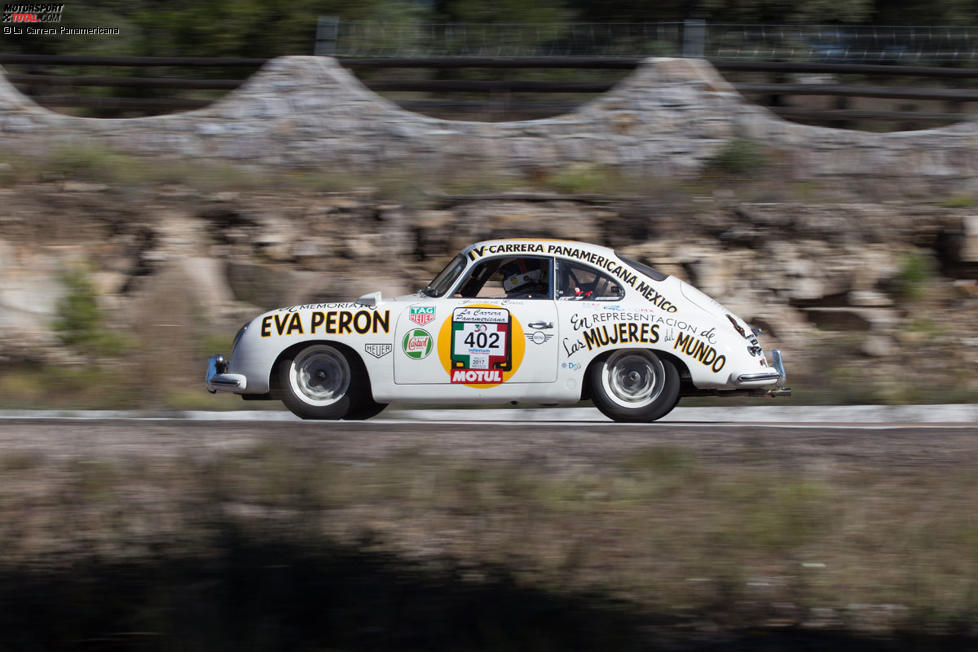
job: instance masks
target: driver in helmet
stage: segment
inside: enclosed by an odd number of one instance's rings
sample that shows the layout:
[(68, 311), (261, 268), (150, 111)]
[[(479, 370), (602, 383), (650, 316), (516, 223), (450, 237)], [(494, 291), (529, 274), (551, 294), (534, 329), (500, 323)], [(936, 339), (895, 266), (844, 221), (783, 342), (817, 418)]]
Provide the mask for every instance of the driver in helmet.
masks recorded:
[(539, 259), (516, 259), (499, 267), (503, 277), (503, 288), (508, 299), (546, 298), (548, 294), (548, 270), (546, 261)]

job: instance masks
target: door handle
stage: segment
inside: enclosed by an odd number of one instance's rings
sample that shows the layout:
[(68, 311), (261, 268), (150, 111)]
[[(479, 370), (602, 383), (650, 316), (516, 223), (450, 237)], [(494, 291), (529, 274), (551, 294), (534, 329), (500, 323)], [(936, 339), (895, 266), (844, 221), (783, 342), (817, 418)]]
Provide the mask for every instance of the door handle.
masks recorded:
[(548, 329), (553, 329), (553, 323), (539, 321), (537, 322), (529, 323), (528, 326), (533, 329), (539, 330)]

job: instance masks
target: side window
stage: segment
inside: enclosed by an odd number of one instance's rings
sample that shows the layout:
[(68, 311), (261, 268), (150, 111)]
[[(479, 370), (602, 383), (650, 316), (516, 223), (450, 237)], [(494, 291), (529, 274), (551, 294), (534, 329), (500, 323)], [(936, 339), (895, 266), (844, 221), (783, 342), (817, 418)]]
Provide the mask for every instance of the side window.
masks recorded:
[(610, 277), (588, 266), (563, 260), (559, 260), (557, 264), (557, 298), (563, 300), (621, 300), (624, 296), (624, 291), (620, 285)]
[(550, 259), (535, 257), (490, 258), (474, 266), (468, 277), (462, 284), (455, 296), (464, 298), (525, 299), (548, 299), (552, 296), (550, 287), (551, 273)]

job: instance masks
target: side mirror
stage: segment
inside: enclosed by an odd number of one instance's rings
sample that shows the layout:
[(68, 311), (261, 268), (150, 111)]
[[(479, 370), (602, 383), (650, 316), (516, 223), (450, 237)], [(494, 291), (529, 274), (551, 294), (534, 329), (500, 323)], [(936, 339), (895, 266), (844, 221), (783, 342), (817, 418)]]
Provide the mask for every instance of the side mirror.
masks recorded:
[(380, 303), (382, 296), (380, 291), (369, 293), (358, 298), (355, 303), (369, 307), (376, 307)]

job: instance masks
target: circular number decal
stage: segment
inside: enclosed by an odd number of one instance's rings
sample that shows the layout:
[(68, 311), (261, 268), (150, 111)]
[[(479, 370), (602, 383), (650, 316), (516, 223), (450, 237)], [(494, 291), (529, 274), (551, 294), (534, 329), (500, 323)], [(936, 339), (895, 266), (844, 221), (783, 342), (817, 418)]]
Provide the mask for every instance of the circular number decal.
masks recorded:
[(462, 384), (477, 388), (490, 388), (506, 382), (515, 374), (524, 359), (526, 340), (521, 324), (505, 307), (488, 304), (473, 304), (459, 307), (452, 311), (451, 318), (444, 321), (438, 335), (438, 351), (440, 360), (452, 384)]

